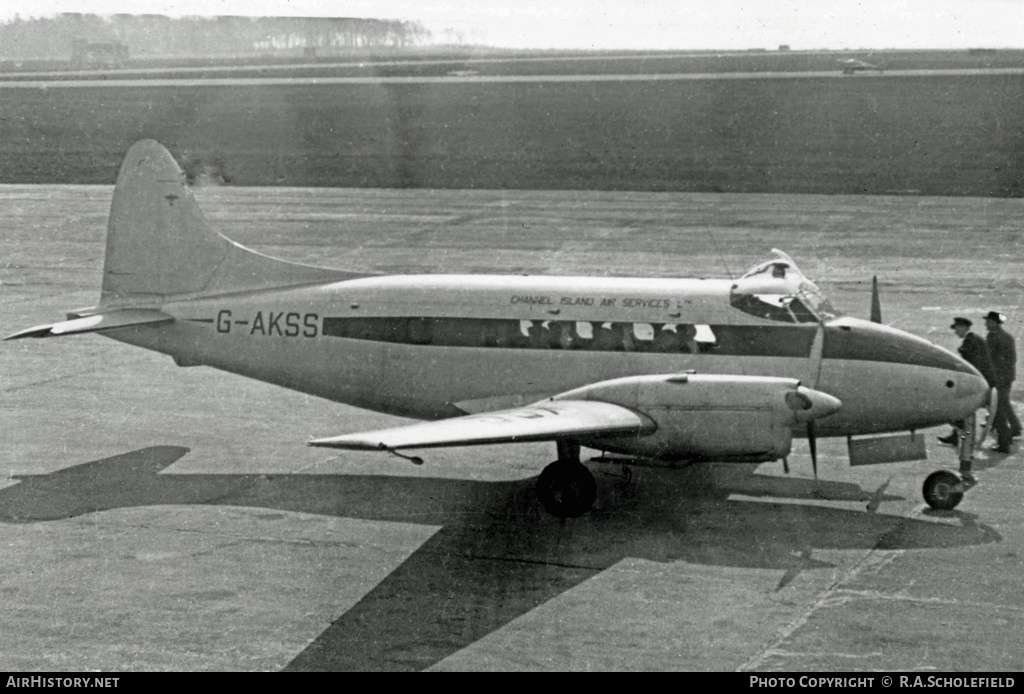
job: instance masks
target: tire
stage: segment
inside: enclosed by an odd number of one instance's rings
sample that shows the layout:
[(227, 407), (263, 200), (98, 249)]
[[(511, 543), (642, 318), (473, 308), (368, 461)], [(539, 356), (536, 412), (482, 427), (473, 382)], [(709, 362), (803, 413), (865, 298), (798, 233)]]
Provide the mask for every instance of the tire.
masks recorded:
[(536, 489), (540, 502), (548, 512), (557, 517), (564, 518), (579, 517), (591, 509), (596, 498), (596, 482), (592, 474), (582, 463), (557, 461), (545, 467), (538, 479)]
[(932, 508), (938, 510), (952, 510), (959, 504), (963, 497), (963, 479), (957, 474), (947, 470), (941, 470), (933, 473), (925, 480), (923, 487), (923, 496), (926, 503)]

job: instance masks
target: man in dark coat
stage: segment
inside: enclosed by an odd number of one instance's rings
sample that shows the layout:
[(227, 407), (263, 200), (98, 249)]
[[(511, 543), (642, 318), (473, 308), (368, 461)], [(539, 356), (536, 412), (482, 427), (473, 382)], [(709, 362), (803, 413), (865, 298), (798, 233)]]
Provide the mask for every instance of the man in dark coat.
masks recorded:
[(993, 367), (986, 341), (971, 331), (972, 322), (966, 318), (956, 317), (951, 327), (962, 341), (958, 351), (965, 360), (977, 369), (986, 380), (990, 387), (994, 387), (994, 376)]
[(1015, 339), (1003, 329), (1004, 316), (995, 311), (991, 311), (984, 317), (988, 333), (986, 342), (992, 364), (993, 384), (997, 391), (997, 405), (995, 419), (992, 425), (997, 434), (997, 443), (991, 450), (1002, 453), (1009, 453), (1012, 438), (1021, 434), (1021, 424), (1014, 411), (1010, 399), (1011, 386), (1015, 379), (1016, 363)]
[[(986, 380), (990, 387), (994, 387), (993, 367), (985, 340), (971, 331), (972, 322), (968, 319), (963, 317), (955, 317), (950, 327), (962, 341), (958, 351), (965, 360), (977, 369)], [(949, 435), (937, 437), (940, 442), (950, 445), (957, 445), (959, 441), (959, 431), (963, 429), (964, 423), (963, 421), (953, 423), (954, 429)]]

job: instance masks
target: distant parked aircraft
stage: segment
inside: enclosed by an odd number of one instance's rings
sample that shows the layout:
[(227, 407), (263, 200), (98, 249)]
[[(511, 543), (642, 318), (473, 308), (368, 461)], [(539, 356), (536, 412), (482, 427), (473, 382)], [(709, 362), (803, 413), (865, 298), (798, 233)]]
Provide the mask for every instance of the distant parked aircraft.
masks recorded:
[(843, 74), (853, 74), (858, 71), (875, 70), (873, 71), (883, 72), (882, 68), (881, 68), (876, 65), (860, 60), (851, 58), (849, 59), (840, 59), (839, 62), (843, 68)]

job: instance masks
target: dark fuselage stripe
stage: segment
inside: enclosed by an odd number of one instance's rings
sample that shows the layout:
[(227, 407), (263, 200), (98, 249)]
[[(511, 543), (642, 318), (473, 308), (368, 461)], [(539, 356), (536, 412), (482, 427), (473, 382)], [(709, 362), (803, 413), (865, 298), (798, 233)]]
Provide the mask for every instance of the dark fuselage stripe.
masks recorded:
[(690, 324), (589, 323), (587, 330), (580, 330), (581, 322), (501, 319), (395, 317), (354, 318), (324, 317), (322, 333), (326, 336), (391, 343), (443, 347), (503, 348), (513, 349), (645, 352), (660, 353), (707, 353), (744, 356), (808, 357), (816, 326), (799, 325), (781, 326), (698, 326)]
[[(324, 317), (323, 336), (422, 346), (522, 349), (562, 349), (584, 351), (620, 351), (676, 354), (697, 353), (709, 355), (808, 358), (817, 328), (816, 324), (747, 325), (711, 325), (589, 322), (589, 331), (581, 332), (579, 322), (478, 318), (404, 317)], [(826, 327), (823, 358), (829, 360), (848, 360), (917, 365), (969, 373), (965, 364), (953, 355), (922, 341), (918, 342), (892, 332)], [(703, 329), (695, 337), (693, 329)]]
[[(731, 356), (809, 357), (818, 325), (811, 323), (788, 323), (763, 326), (694, 326), (690, 323), (641, 323), (588, 321), (589, 331), (580, 331), (586, 321), (402, 316), (361, 317), (329, 317), (324, 317), (323, 334), (328, 337), (433, 347), (474, 347), (514, 349), (554, 349), (682, 354), (694, 353)], [(822, 358), (909, 364), (933, 367), (955, 372), (970, 373), (970, 366), (954, 355), (927, 343), (889, 332), (826, 326)]]

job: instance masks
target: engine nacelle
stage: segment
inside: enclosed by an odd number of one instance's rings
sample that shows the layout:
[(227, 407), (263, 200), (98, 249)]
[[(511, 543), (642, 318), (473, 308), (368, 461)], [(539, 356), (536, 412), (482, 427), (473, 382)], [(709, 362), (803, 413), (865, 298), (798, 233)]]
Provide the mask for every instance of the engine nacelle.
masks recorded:
[(744, 376), (685, 374), (629, 377), (602, 382), (561, 394), (553, 399), (587, 399), (615, 403), (641, 412), (656, 423), (657, 428), (653, 433), (624, 437), (596, 438), (580, 442), (590, 447), (645, 457), (672, 459), (758, 462), (775, 460), (789, 455), (794, 430), (810, 421), (831, 414), (839, 409), (841, 402), (832, 396), (801, 386), (797, 379)]

